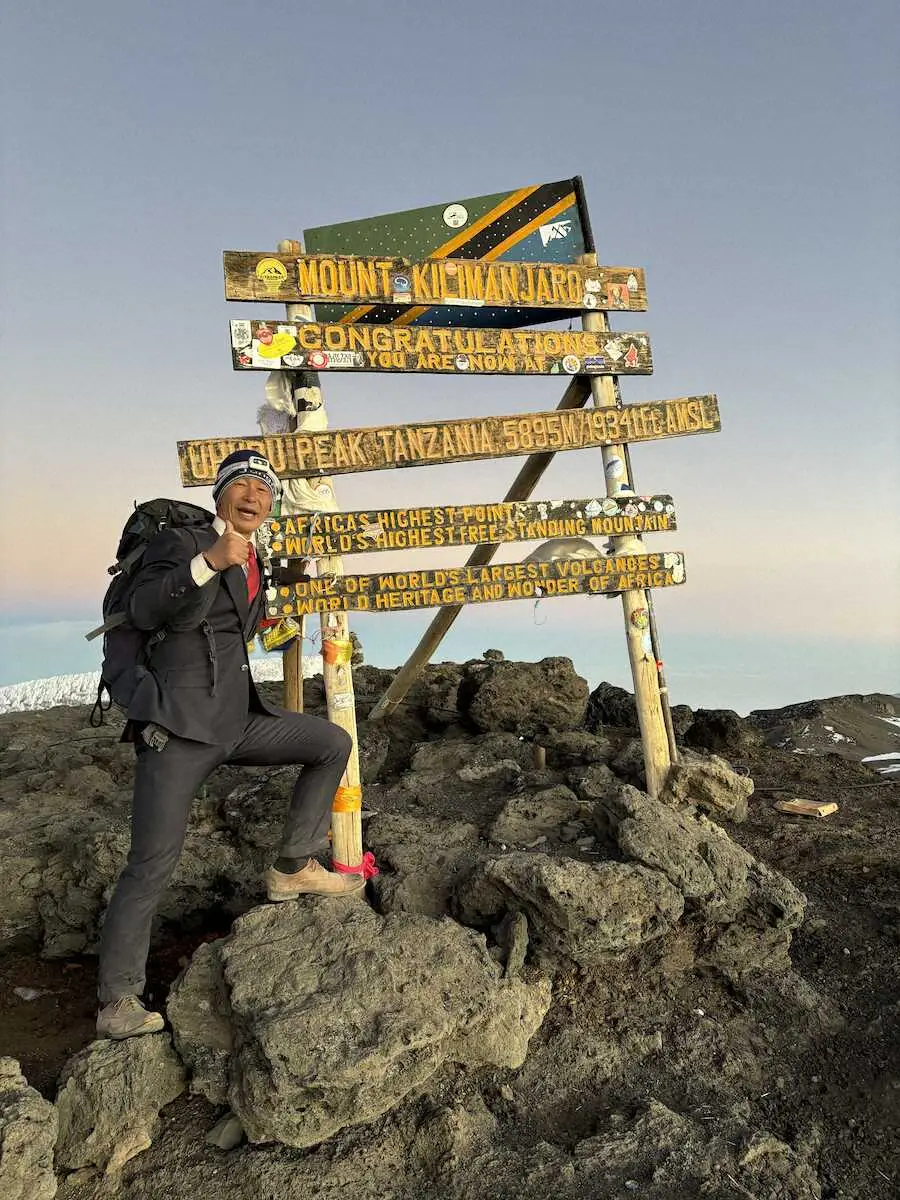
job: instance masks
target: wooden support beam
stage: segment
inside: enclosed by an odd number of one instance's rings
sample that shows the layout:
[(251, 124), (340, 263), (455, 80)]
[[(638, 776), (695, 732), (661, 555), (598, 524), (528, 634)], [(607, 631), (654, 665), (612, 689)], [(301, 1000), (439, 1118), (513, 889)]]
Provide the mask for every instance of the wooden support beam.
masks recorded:
[[(322, 614), (320, 622), (323, 657), (323, 671), (328, 719), (346, 731), (352, 739), (351, 753), (332, 809), (331, 830), (333, 859), (346, 866), (362, 865), (363, 856), (361, 821), (361, 782), (353, 679), (348, 653), (343, 652), (350, 644), (349, 627), (346, 613), (329, 612)], [(340, 557), (320, 559), (319, 569), (333, 577), (342, 573), (343, 567)], [(288, 316), (299, 321), (311, 318), (312, 312), (308, 305), (289, 305)], [(297, 680), (291, 687), (302, 689), (302, 642), (298, 638), (296, 667), (291, 667), (292, 674), (296, 670)], [(314, 386), (306, 386), (307, 398), (317, 405), (309, 411), (319, 413), (322, 407), (321, 396)], [(299, 242), (282, 242), (279, 247), (281, 252), (300, 253)], [(307, 414), (299, 413), (297, 419), (298, 427), (301, 431)], [(333, 492), (330, 480), (326, 480), (329, 492)], [(286, 497), (290, 503), (290, 493), (286, 491)]]
[[(645, 601), (644, 584), (639, 584), (634, 588), (623, 591), (622, 601), (627, 643), (643, 749), (648, 793), (656, 798), (665, 782), (671, 762), (667, 735), (662, 710), (656, 661), (650, 634), (650, 613)], [(631, 490), (624, 448), (621, 444), (601, 447), (608, 496), (614, 496), (622, 489)], [(616, 384), (612, 378), (591, 378), (590, 385), (594, 407), (599, 410), (616, 411), (618, 404)], [(584, 327), (600, 334), (608, 330), (608, 320), (604, 312), (588, 312), (582, 318)], [(587, 254), (582, 261), (589, 265), (596, 263), (596, 254)], [(614, 551), (619, 539), (613, 538)], [(622, 442), (633, 440), (627, 437)]]

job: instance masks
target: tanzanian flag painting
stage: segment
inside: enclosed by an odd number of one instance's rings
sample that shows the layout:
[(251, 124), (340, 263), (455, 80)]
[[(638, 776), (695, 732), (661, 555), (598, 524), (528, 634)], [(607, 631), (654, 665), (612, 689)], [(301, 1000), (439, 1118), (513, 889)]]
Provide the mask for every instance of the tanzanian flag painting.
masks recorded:
[[(574, 179), (476, 197), (453, 198), (439, 204), (333, 225), (314, 227), (304, 231), (304, 248), (307, 253), (399, 256), (415, 262), (430, 258), (456, 258), (568, 264), (576, 262), (586, 249)], [(515, 327), (571, 317), (571, 312), (482, 306), (418, 306), (383, 304), (342, 305), (316, 304), (316, 317), (322, 323), (390, 323), (402, 325)]]

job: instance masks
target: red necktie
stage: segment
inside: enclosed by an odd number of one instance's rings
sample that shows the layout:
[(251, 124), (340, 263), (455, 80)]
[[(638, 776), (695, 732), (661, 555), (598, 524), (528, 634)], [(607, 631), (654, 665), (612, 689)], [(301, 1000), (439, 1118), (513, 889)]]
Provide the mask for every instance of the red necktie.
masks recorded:
[(251, 551), (248, 559), (247, 568), (247, 577), (248, 599), (250, 604), (252, 604), (260, 588), (260, 575), (259, 566), (255, 550), (251, 546)]

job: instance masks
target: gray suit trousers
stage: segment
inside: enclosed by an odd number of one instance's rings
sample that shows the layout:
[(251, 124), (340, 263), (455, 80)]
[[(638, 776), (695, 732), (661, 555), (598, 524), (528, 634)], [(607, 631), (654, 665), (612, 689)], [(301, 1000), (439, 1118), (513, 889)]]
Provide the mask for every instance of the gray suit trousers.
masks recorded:
[(268, 714), (250, 711), (242, 736), (230, 746), (215, 746), (171, 736), (161, 753), (138, 742), (132, 817), (131, 846), (125, 868), (119, 878), (109, 904), (101, 934), (98, 996), (104, 1005), (126, 994), (142, 994), (152, 922), (163, 892), (180, 856), (194, 796), (215, 767), (225, 763), (244, 765), (279, 765), (302, 764), (303, 768), (294, 787), (278, 853), (299, 859), (326, 847), (332, 801), (348, 760), (352, 743), (348, 733), (329, 721), (302, 713)]

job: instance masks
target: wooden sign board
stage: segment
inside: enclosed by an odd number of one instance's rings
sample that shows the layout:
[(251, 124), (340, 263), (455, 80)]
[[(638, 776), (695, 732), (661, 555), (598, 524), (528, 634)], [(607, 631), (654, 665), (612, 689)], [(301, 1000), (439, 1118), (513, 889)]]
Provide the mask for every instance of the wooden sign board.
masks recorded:
[(269, 617), (290, 616), (344, 610), (383, 612), (518, 599), (539, 599), (578, 594), (609, 595), (643, 588), (677, 586), (685, 581), (684, 555), (678, 552), (564, 560), (548, 562), (523, 562), (365, 575), (326, 576), (267, 590), (266, 612)]
[(259, 551), (274, 559), (303, 559), (382, 551), (497, 544), (520, 541), (595, 536), (625, 536), (676, 529), (675, 507), (670, 495), (602, 497), (576, 500), (470, 504), (449, 506), (290, 515), (269, 519), (256, 534)]
[(405, 328), (375, 325), (328, 325), (279, 321), (233, 320), (230, 327), (234, 370), (312, 370), (412, 372), (525, 375), (539, 374), (636, 375), (653, 373), (649, 336), (643, 333), (426, 327)]
[(226, 300), (257, 300), (284, 303), (301, 302), (409, 306), (511, 307), (533, 309), (582, 310), (595, 309), (641, 311), (647, 309), (644, 271), (639, 268), (456, 259), (430, 259), (414, 264), (400, 257), (321, 254), (296, 255), (227, 250), (224, 254)]
[[(597, 409), (558, 410), (499, 417), (468, 418), (448, 421), (277, 435), (203, 439), (177, 442), (183, 486), (207, 486), (213, 484), (219, 462), (238, 449), (254, 449), (266, 457), (281, 478), (311, 477), (529, 455), (538, 452), (559, 452), (719, 431), (720, 421), (716, 395), (703, 395), (649, 403)], [(612, 462), (605, 469), (611, 474)]]
[[(451, 196), (439, 204), (304, 230), (303, 243), (306, 254), (401, 258), (411, 263), (439, 260), (574, 264), (587, 249), (575, 179), (568, 179), (474, 197)], [(474, 309), (465, 304), (396, 302), (392, 295), (387, 303), (370, 298), (350, 307), (335, 302), (317, 305), (317, 318), (323, 321), (507, 328), (546, 322), (569, 315), (571, 308), (503, 307), (490, 301)]]

